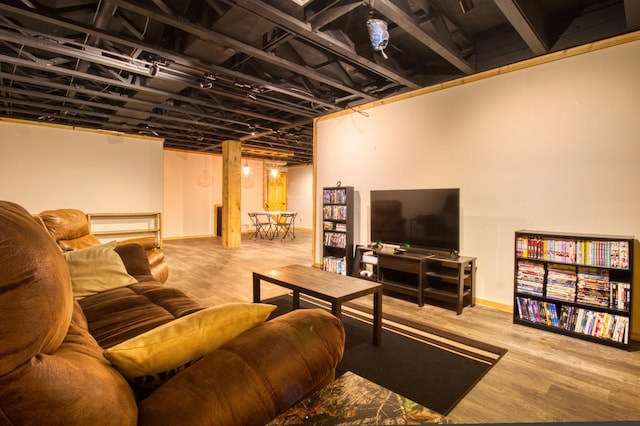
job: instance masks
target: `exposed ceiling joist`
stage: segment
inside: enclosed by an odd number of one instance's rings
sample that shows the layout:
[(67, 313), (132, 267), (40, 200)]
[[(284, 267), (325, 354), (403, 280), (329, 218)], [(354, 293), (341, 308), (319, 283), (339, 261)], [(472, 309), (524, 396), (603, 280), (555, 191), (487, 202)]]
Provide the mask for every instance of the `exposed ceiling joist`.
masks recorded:
[[(392, 81), (396, 81), (412, 89), (416, 89), (420, 86), (415, 82), (387, 68), (359, 55), (355, 52), (336, 39), (316, 29), (311, 28), (311, 26), (294, 18), (259, 0), (230, 0), (231, 2), (275, 23), (283, 28), (316, 44), (349, 63), (356, 63)], [(344, 7), (351, 9), (356, 7), (352, 4)]]
[(541, 55), (547, 52), (549, 44), (548, 33), (548, 23), (539, 4), (535, 2), (518, 0), (494, 0), (498, 7), (520, 35), (527, 45), (535, 55)]
[(363, 6), (362, 1), (357, 1), (351, 3), (339, 6), (334, 7), (323, 11), (315, 15), (311, 21), (309, 22), (311, 26), (312, 31), (315, 32), (320, 31), (324, 27), (329, 24), (333, 22), (337, 19), (349, 13), (355, 9)]
[(210, 30), (204, 28), (196, 23), (176, 19), (173, 15), (168, 15), (151, 10), (123, 0), (109, 0), (120, 7), (142, 15), (147, 16), (157, 21), (179, 29), (195, 36), (199, 37), (208, 42), (214, 43), (226, 48), (230, 48), (273, 65), (281, 67), (291, 72), (308, 77), (327, 85), (359, 96), (366, 100), (371, 101), (376, 99), (365, 93), (344, 85), (339, 82), (325, 76), (307, 67), (296, 64), (254, 47)]
[(376, 10), (402, 28), (412, 36), (438, 54), (465, 74), (471, 74), (475, 72), (475, 68), (463, 58), (446, 43), (438, 39), (437, 35), (433, 34), (429, 34), (420, 27), (414, 18), (406, 13), (403, 9), (390, 0), (363, 0), (372, 8)]
[(640, 29), (640, 2), (636, 0), (625, 0), (624, 5), (626, 21), (627, 28), (630, 30), (636, 30)]

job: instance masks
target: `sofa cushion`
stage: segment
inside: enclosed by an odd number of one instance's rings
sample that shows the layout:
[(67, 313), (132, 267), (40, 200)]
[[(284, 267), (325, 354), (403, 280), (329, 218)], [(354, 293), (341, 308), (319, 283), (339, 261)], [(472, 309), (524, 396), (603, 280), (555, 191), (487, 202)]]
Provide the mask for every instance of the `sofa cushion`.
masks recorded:
[(137, 278), (139, 276), (151, 276), (150, 264), (145, 249), (140, 245), (136, 243), (126, 244), (122, 244), (118, 243), (114, 249), (121, 258), (126, 269), (129, 274)]
[(179, 289), (163, 285), (155, 281), (141, 282), (125, 287), (105, 291), (79, 300), (80, 304), (87, 319), (89, 330), (101, 347), (108, 348), (173, 320), (205, 308)]
[(51, 354), (60, 346), (67, 332), (71, 319), (73, 304), (69, 274), (66, 265), (58, 247), (38, 222), (23, 208), (15, 203), (0, 201), (0, 325), (0, 341), (2, 345), (0, 351), (0, 376), (42, 353)]
[(135, 398), (130, 386), (123, 376), (104, 359), (102, 350), (86, 330), (79, 307), (74, 312), (67, 335), (57, 350), (49, 355), (41, 354), (4, 376), (0, 377), (0, 424), (25, 425), (45, 424), (88, 425), (110, 424), (125, 425), (135, 425), (137, 421), (137, 408)]
[(115, 250), (116, 245), (115, 241), (109, 243), (72, 251), (64, 252), (63, 255), (67, 262), (71, 278), (74, 298), (79, 299), (107, 290), (126, 286), (137, 282), (137, 280), (128, 274), (123, 261)]
[(274, 305), (251, 303), (231, 303), (204, 309), (153, 329), (105, 350), (105, 355), (128, 380), (138, 386), (155, 387), (175, 375), (178, 371), (246, 331), (264, 322), (276, 307)]
[(237, 425), (265, 425), (298, 401), (330, 383), (335, 378), (335, 369), (343, 355), (345, 334), (342, 321), (328, 312), (320, 309), (298, 309), (272, 319), (245, 332), (178, 374), (147, 397), (139, 405), (140, 423), (159, 426), (180, 424)]

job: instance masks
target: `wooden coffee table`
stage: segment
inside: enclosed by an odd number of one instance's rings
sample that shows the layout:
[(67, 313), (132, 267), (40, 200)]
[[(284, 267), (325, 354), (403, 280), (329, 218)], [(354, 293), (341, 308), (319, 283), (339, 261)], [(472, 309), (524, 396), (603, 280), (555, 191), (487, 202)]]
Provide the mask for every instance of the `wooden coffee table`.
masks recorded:
[(300, 293), (308, 295), (330, 303), (332, 314), (339, 318), (341, 317), (341, 308), (343, 303), (366, 295), (373, 294), (373, 342), (376, 346), (381, 344), (382, 304), (382, 285), (374, 282), (324, 271), (313, 267), (298, 265), (290, 265), (259, 272), (253, 272), (253, 300), (255, 304), (261, 301), (260, 292), (260, 280), (265, 281), (293, 290), (293, 309), (298, 309)]

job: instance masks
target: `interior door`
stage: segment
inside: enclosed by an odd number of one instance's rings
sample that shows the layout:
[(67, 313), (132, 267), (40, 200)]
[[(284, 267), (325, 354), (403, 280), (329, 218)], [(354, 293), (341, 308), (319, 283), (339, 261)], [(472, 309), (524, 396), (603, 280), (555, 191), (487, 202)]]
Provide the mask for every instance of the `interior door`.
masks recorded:
[(267, 175), (267, 185), (265, 205), (265, 209), (268, 211), (287, 211), (287, 173), (280, 172), (277, 177), (273, 177), (269, 172)]

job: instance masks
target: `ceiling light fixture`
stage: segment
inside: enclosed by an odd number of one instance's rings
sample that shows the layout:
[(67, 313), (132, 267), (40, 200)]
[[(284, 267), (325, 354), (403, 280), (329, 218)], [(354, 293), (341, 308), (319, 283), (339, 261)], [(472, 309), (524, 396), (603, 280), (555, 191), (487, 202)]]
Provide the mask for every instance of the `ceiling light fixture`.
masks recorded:
[(276, 179), (282, 173), (286, 173), (287, 169), (286, 170), (287, 161), (273, 161), (271, 162), (265, 162), (265, 170), (269, 170), (269, 174), (270, 178)]
[(247, 160), (245, 160), (245, 164), (242, 169), (242, 172), (245, 177), (248, 177), (251, 173), (251, 169), (249, 165), (248, 164)]
[(371, 14), (366, 23), (368, 29), (369, 35), (370, 40), (374, 50), (380, 51), (384, 58), (388, 59), (387, 55), (385, 54), (384, 50), (387, 46), (389, 41), (389, 33), (387, 29), (387, 24), (384, 20), (373, 17)]
[(213, 177), (208, 168), (208, 161), (209, 160), (205, 159), (205, 167), (204, 169), (197, 178), (197, 182), (198, 186), (203, 187), (208, 187), (212, 185), (213, 181)]
[(245, 158), (245, 162), (243, 167), (242, 168), (242, 182), (241, 184), (242, 188), (246, 189), (250, 189), (254, 187), (255, 183), (255, 181), (251, 167), (249, 165), (247, 160)]

